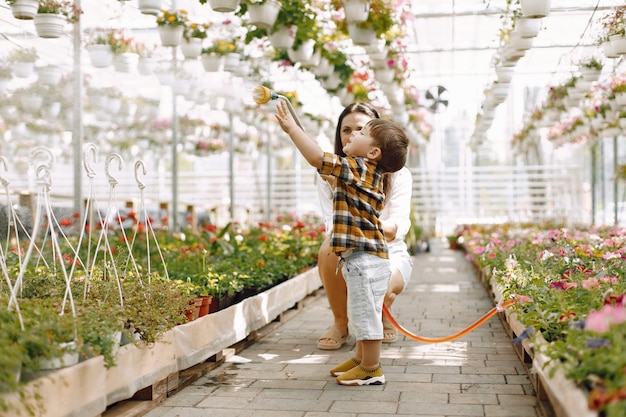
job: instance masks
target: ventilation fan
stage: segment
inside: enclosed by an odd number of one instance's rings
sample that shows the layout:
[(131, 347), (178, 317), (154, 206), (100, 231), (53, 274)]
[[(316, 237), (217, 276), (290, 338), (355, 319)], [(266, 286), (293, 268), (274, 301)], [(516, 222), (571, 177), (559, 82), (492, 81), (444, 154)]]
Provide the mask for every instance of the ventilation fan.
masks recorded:
[(425, 105), (430, 111), (435, 112), (439, 112), (443, 110), (448, 106), (449, 100), (449, 93), (444, 86), (437, 85), (439, 86), (434, 86), (428, 89), (425, 94)]

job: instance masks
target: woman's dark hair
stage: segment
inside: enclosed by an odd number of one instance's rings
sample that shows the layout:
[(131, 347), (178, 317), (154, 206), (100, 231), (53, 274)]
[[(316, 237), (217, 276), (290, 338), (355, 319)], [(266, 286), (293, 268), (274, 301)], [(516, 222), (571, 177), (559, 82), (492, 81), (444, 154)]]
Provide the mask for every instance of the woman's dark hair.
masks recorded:
[(343, 145), (341, 139), (341, 130), (343, 119), (348, 115), (354, 113), (362, 113), (373, 118), (380, 118), (378, 111), (374, 107), (369, 104), (361, 102), (357, 102), (346, 106), (340, 115), (337, 123), (335, 137), (334, 149), (334, 153), (340, 156), (345, 157), (346, 155), (343, 151)]
[[(346, 155), (343, 151), (343, 145), (341, 139), (341, 131), (343, 119), (348, 115), (354, 113), (361, 113), (371, 117), (373, 119), (381, 119), (379, 112), (370, 104), (362, 102), (355, 102), (345, 107), (338, 119), (335, 135), (334, 148), (334, 153), (345, 158)], [(392, 187), (392, 173), (383, 173), (383, 191), (385, 195), (385, 202), (390, 194)]]

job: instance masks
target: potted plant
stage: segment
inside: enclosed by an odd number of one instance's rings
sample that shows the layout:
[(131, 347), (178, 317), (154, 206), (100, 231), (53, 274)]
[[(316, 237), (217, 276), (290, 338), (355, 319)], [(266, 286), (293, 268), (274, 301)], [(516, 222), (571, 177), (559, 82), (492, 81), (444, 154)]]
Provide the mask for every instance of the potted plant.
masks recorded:
[(278, 0), (241, 0), (240, 3), (239, 8), (235, 14), (243, 18), (244, 14), (248, 16), (248, 23), (262, 29), (268, 29), (272, 27), (276, 21), (280, 10), (282, 7), (282, 2)]
[(24, 20), (33, 20), (36, 14), (39, 4), (39, 0), (5, 0), (11, 9), (13, 17), (17, 19)]
[(188, 24), (188, 13), (185, 9), (169, 10), (163, 9), (156, 18), (157, 27), (161, 40), (163, 46), (175, 46), (179, 45), (183, 37), (184, 31)]
[(183, 35), (183, 40), (181, 44), (181, 51), (186, 58), (191, 59), (197, 58), (202, 52), (202, 41), (207, 38), (207, 31), (211, 25), (207, 24), (202, 24), (193, 22), (186, 26)]
[[(392, 3), (387, 0), (370, 0), (368, 17), (365, 21), (357, 23), (349, 23), (344, 20), (340, 20), (336, 21), (338, 30), (351, 38), (356, 45), (371, 45), (375, 39), (385, 38), (390, 39), (397, 37), (397, 33), (392, 33), (391, 30), (394, 26), (401, 24), (401, 10), (395, 9)], [(338, 11), (338, 2), (334, 1), (334, 6)]]
[(57, 38), (61, 36), (67, 22), (74, 23), (79, 20), (82, 10), (75, 5), (73, 1), (65, 0), (40, 0), (37, 12), (34, 21), (38, 36), (44, 38)]

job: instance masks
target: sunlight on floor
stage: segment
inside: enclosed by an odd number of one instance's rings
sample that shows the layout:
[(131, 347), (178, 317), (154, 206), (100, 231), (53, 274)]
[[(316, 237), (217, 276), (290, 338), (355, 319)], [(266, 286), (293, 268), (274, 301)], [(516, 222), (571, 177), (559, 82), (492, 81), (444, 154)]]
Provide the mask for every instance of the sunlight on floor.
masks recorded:
[(443, 293), (460, 293), (460, 286), (457, 284), (421, 284), (413, 286), (412, 290), (416, 292), (426, 292), (430, 293), (434, 292)]
[[(407, 359), (415, 359), (420, 361), (420, 364), (426, 365), (447, 366), (458, 366), (468, 363), (467, 353), (468, 347), (468, 342), (444, 342), (446, 343), (419, 345), (412, 347), (402, 347), (402, 354), (398, 355), (398, 352), (390, 352), (390, 358), (397, 359), (401, 357)], [(381, 353), (381, 357), (385, 358), (385, 349)]]

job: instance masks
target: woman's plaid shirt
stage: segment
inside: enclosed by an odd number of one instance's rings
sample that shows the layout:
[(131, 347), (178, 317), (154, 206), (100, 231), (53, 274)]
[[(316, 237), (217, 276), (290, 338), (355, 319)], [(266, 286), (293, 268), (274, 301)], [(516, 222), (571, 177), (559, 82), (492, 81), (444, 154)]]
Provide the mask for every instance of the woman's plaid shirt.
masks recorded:
[(331, 251), (338, 253), (348, 250), (356, 250), (365, 251), (383, 258), (388, 258), (388, 252), (379, 217), (380, 212), (383, 208), (384, 196), (382, 188), (382, 173), (378, 170), (376, 162), (363, 158), (343, 157), (330, 153), (324, 153), (322, 167), (318, 170), (320, 174), (334, 176), (337, 180), (334, 188), (333, 205), (333, 226), (331, 242)]

